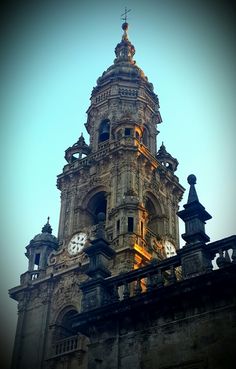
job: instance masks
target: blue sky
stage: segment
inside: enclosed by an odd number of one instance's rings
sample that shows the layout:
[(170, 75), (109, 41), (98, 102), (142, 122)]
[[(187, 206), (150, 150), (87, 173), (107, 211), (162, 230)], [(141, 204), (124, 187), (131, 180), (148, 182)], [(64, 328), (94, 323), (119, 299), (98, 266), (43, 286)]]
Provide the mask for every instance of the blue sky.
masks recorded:
[[(21, 7), (7, 20), (3, 40), (3, 59), (1, 91), (2, 118), (1, 127), (1, 169), (2, 173), (1, 206), (2, 263), (1, 296), (1, 314), (9, 333), (6, 342), (8, 347), (14, 333), (16, 321), (16, 303), (8, 299), (7, 290), (19, 283), (19, 275), (27, 270), (27, 260), (24, 255), (25, 247), (33, 236), (41, 231), (49, 214), (55, 236), (57, 232), (60, 207), (60, 195), (56, 187), (56, 177), (65, 165), (64, 154), (65, 149), (75, 143), (82, 131), (88, 143), (88, 136), (84, 127), (91, 91), (102, 72), (110, 66), (115, 58), (114, 49), (122, 35), (120, 15), (126, 6), (131, 9), (129, 37), (136, 49), (135, 59), (148, 77), (160, 99), (160, 110), (163, 122), (159, 127), (158, 148), (163, 140), (167, 149), (180, 162), (177, 174), (183, 187), (188, 188), (186, 178), (191, 172), (197, 176), (197, 189), (200, 201), (213, 217), (206, 226), (207, 233), (213, 241), (235, 233), (235, 143), (235, 109), (236, 87), (234, 29), (228, 2), (184, 0), (147, 1), (88, 1), (50, 2), (38, 8)], [(186, 192), (181, 207), (186, 201)]]

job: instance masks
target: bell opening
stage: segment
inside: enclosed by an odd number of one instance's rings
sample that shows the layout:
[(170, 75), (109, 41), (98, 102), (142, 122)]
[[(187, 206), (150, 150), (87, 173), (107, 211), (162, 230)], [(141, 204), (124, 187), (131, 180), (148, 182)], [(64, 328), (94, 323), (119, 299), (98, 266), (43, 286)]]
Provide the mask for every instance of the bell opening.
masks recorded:
[(99, 129), (99, 142), (103, 142), (109, 139), (110, 135), (110, 121), (107, 119), (102, 121)]

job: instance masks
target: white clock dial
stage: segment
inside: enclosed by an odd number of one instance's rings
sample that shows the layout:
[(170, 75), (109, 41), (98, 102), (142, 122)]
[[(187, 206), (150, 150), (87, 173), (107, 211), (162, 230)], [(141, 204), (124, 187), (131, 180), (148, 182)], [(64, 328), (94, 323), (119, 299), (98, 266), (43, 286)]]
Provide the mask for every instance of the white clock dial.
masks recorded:
[(164, 244), (165, 251), (167, 259), (169, 257), (175, 256), (176, 254), (176, 250), (173, 244), (169, 241), (165, 241)]
[(87, 236), (86, 233), (82, 232), (81, 233), (75, 234), (70, 241), (68, 245), (68, 251), (70, 255), (75, 255), (81, 252), (84, 247), (87, 240)]

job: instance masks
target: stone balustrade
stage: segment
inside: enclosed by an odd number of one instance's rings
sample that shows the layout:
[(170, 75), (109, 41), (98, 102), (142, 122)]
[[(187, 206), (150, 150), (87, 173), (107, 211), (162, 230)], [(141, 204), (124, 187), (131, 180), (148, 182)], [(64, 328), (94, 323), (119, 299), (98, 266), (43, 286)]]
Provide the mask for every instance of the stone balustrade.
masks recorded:
[(156, 161), (156, 159), (148, 152), (144, 146), (140, 144), (139, 140), (137, 138), (130, 136), (126, 136), (128, 137), (122, 136), (119, 141), (109, 141), (103, 142), (98, 144), (98, 150), (94, 153), (89, 155), (89, 158), (87, 157), (80, 159), (78, 159), (71, 163), (66, 165), (64, 168), (64, 172), (68, 172), (73, 168), (79, 169), (86, 166), (90, 166), (93, 161), (94, 160), (98, 160), (106, 156), (112, 150), (120, 148), (122, 145), (126, 147), (129, 146), (139, 146), (141, 151), (150, 159)]
[(120, 301), (127, 298), (137, 296), (143, 293), (151, 292), (152, 291), (174, 283), (181, 279), (180, 258), (177, 256), (163, 261), (159, 263), (156, 261), (154, 261), (149, 265), (145, 267), (115, 276), (107, 279), (107, 288), (109, 292), (109, 296), (108, 301), (105, 301), (105, 303), (109, 302), (113, 302)]
[(40, 276), (40, 278), (46, 275), (44, 270), (34, 270), (32, 271), (28, 271), (22, 274), (20, 278), (20, 281), (21, 285), (25, 285), (26, 284), (34, 281), (39, 279)]
[[(104, 278), (102, 282), (103, 288), (102, 296), (97, 296), (101, 290), (96, 287), (101, 284), (101, 279), (92, 278), (89, 282), (89, 291), (84, 285), (83, 290), (83, 311), (88, 311), (105, 305), (123, 301), (129, 298), (135, 298), (142, 295), (156, 290), (157, 292), (161, 289), (173, 284), (178, 283), (183, 280), (195, 277), (207, 273), (214, 273), (213, 262), (215, 258), (217, 268), (223, 268), (236, 263), (236, 236), (232, 236), (222, 240), (208, 244), (208, 245), (200, 243), (194, 247), (186, 246), (177, 251), (177, 255), (161, 261), (154, 260), (147, 266), (115, 276)], [(186, 268), (185, 263), (191, 264), (195, 274), (190, 274), (186, 273)], [(93, 302), (92, 306), (88, 301), (92, 298)], [(201, 253), (204, 253), (204, 259), (201, 254)], [(204, 268), (206, 264), (209, 268)], [(187, 254), (188, 258), (185, 257)]]
[(76, 336), (71, 336), (67, 338), (56, 341), (52, 348), (52, 356), (59, 356), (73, 352), (77, 350), (78, 348), (78, 335), (74, 335)]
[(217, 267), (220, 268), (224, 267), (231, 264), (232, 263), (236, 263), (236, 236), (232, 236), (218, 241), (213, 242), (206, 246), (209, 253), (209, 257), (212, 261), (215, 260)]

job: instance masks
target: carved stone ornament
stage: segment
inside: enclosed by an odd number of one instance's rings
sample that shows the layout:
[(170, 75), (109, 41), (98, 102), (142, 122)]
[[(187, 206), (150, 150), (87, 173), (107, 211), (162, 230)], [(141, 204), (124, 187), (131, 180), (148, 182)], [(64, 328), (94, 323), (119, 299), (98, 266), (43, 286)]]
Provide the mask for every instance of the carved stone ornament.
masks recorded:
[(47, 303), (50, 295), (49, 292), (49, 287), (47, 283), (42, 283), (36, 288), (30, 291), (29, 305), (30, 307), (34, 307), (39, 305)]
[(160, 241), (155, 238), (157, 237), (151, 237), (150, 243), (152, 250), (159, 254), (160, 253), (163, 251), (163, 243)]
[(59, 281), (56, 285), (53, 292), (53, 299), (52, 299), (54, 307), (56, 310), (60, 309), (63, 305), (72, 303), (72, 301), (76, 302), (80, 301), (80, 296), (78, 284), (79, 284), (79, 279), (77, 274), (73, 273), (74, 274), (69, 274), (59, 280)]
[(64, 248), (57, 252), (52, 252), (49, 256), (48, 262), (49, 266), (53, 266), (56, 271), (60, 270), (63, 267), (64, 270), (72, 265), (80, 265), (84, 264), (88, 262), (88, 259), (85, 253), (81, 253), (76, 255), (70, 255), (67, 249), (68, 248)]
[(65, 248), (64, 248), (60, 250), (55, 252), (55, 251), (50, 254), (48, 259), (48, 263), (49, 267), (51, 265), (59, 264), (65, 262), (68, 257), (67, 252), (66, 254)]

